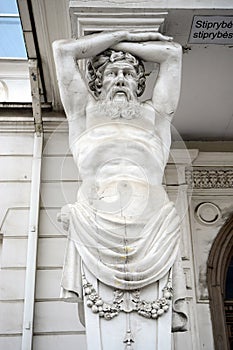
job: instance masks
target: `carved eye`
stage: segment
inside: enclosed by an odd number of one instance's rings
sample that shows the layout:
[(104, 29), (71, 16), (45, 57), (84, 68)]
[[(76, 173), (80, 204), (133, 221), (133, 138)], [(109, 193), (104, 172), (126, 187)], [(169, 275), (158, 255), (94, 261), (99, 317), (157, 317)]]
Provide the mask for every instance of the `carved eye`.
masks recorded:
[(126, 72), (125, 75), (127, 77), (134, 77), (134, 73), (129, 71), (130, 72)]
[(112, 71), (108, 71), (108, 73), (107, 71), (105, 75), (108, 77), (115, 77), (115, 73)]

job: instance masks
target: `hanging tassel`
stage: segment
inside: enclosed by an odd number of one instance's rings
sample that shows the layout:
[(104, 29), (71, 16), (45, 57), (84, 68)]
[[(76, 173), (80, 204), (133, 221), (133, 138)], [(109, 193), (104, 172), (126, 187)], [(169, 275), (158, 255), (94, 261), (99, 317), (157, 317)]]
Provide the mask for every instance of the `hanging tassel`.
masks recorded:
[(132, 335), (130, 328), (129, 330), (127, 330), (124, 341), (122, 342), (126, 343), (125, 350), (133, 350), (132, 343), (134, 343), (134, 339)]

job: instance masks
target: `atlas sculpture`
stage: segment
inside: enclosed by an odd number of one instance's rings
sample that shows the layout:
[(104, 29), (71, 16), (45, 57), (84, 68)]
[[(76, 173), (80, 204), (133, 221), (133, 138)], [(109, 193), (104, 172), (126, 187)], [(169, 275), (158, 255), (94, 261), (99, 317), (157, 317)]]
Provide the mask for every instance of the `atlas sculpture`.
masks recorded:
[[(177, 107), (180, 91), (182, 50), (180, 45), (173, 42), (172, 38), (156, 32), (122, 31), (96, 33), (76, 39), (56, 41), (53, 45), (58, 82), (61, 98), (69, 126), (69, 145), (80, 176), (81, 184), (78, 190), (76, 203), (67, 205), (62, 211), (61, 218), (68, 232), (67, 246), (62, 279), (62, 297), (74, 301), (84, 300), (86, 330), (88, 337), (88, 349), (99, 349), (170, 349), (171, 341), (165, 339), (166, 335), (170, 339), (173, 290), (172, 285), (172, 268), (176, 260), (179, 249), (180, 235), (180, 221), (173, 204), (169, 199), (162, 183), (165, 168), (169, 155), (171, 140), (171, 122)], [(142, 100), (147, 83), (143, 62), (152, 62), (158, 66), (158, 75), (152, 88), (147, 88), (150, 99)], [(142, 339), (147, 333), (148, 343), (146, 347), (142, 347)], [(94, 336), (93, 323), (98, 329), (98, 335)]]

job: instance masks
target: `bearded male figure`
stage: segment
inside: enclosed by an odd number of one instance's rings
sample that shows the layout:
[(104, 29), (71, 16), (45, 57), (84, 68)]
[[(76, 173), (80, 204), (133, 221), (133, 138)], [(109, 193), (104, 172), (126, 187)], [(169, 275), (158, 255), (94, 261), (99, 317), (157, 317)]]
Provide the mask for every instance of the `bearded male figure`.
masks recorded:
[[(115, 318), (125, 312), (127, 334), (124, 341), (130, 348), (132, 341), (132, 332), (137, 333), (139, 320), (130, 316), (135, 313), (148, 319), (157, 319), (168, 311), (172, 292), (171, 283), (171, 269), (175, 261), (179, 247), (179, 221), (173, 204), (169, 200), (162, 184), (163, 173), (168, 159), (171, 141), (170, 132), (170, 124), (178, 103), (180, 88), (181, 60), (181, 46), (173, 43), (171, 38), (156, 32), (137, 32), (117, 31), (86, 36), (77, 40), (58, 41), (54, 43), (54, 53), (59, 86), (62, 100), (69, 125), (69, 137), (70, 147), (82, 181), (75, 204), (68, 206), (69, 236), (62, 282), (63, 297), (75, 296), (81, 298), (83, 288), (87, 306), (101, 321), (104, 329), (108, 331), (108, 326), (103, 325), (103, 321)], [(142, 60), (159, 64), (159, 72), (150, 100), (139, 102), (138, 97), (143, 94), (146, 82)], [(87, 74), (88, 88), (79, 65), (80, 59), (87, 59)], [(104, 347), (114, 349), (114, 345), (107, 342)], [(146, 301), (141, 299), (141, 295), (153, 299)], [(113, 300), (111, 305), (109, 300), (111, 295)], [(152, 348), (152, 344), (146, 348)]]

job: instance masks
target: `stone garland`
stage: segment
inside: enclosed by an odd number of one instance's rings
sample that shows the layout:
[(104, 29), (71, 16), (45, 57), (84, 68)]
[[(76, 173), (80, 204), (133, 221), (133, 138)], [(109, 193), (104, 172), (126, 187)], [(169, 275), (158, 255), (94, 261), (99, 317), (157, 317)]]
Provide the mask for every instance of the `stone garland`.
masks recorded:
[(196, 169), (192, 170), (186, 170), (186, 181), (189, 186), (195, 188), (203, 189), (216, 188), (233, 188), (233, 169), (228, 169), (224, 170), (220, 169)]
[[(84, 273), (82, 276), (84, 294), (87, 298), (86, 305), (91, 309), (93, 313), (99, 314), (99, 317), (102, 317), (107, 320), (110, 320), (119, 315), (120, 311), (126, 312), (122, 307), (124, 291), (116, 289), (114, 292), (114, 298), (112, 304), (106, 303), (102, 299), (97, 293), (95, 289), (92, 284), (88, 282)], [(150, 318), (155, 319), (162, 316), (169, 309), (170, 301), (173, 295), (172, 290), (172, 286), (170, 273), (168, 279), (166, 286), (162, 289), (163, 297), (153, 301), (146, 301), (140, 299), (140, 290), (130, 291), (133, 296), (132, 301), (134, 305), (132, 311), (136, 311), (140, 315), (146, 318)]]

